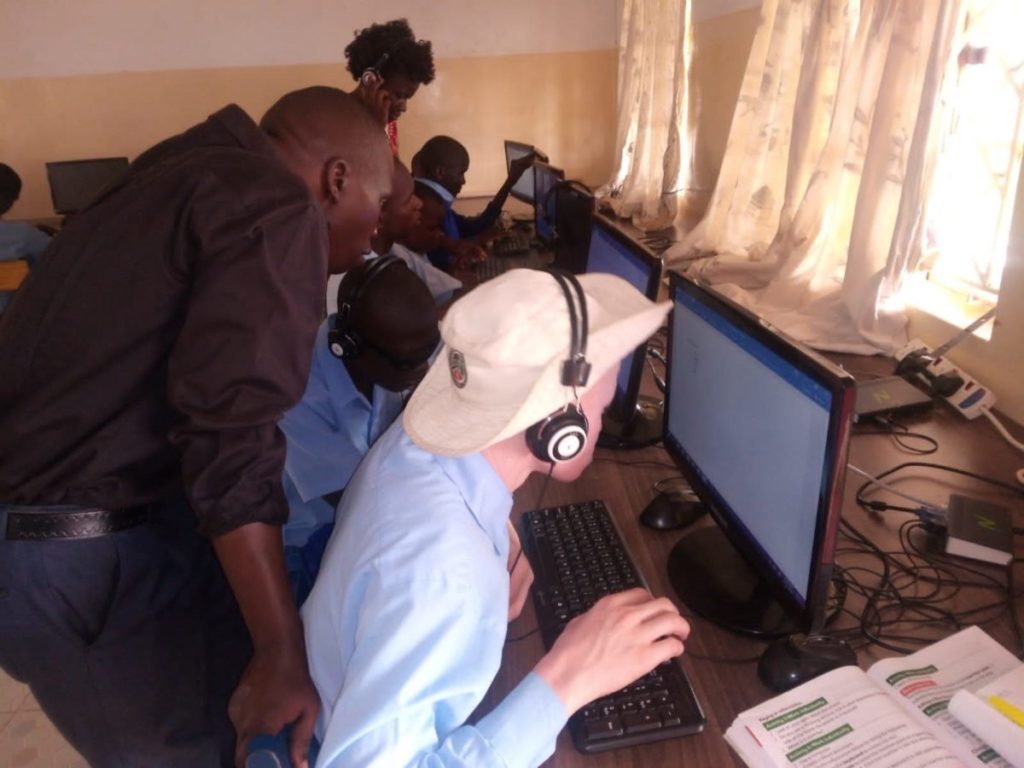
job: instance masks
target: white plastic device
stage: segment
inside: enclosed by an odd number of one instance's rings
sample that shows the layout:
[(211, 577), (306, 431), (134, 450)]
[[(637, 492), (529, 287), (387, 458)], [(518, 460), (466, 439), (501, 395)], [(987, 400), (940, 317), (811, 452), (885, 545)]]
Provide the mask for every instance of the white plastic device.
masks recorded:
[[(932, 360), (918, 376), (929, 387), (934, 379), (943, 375), (953, 375), (959, 378), (962, 382), (958, 389), (944, 398), (953, 408), (970, 420), (976, 418), (992, 407), (996, 401), (996, 397), (991, 391), (945, 357), (940, 355)], [(921, 341), (916, 339), (911, 341), (895, 354), (896, 359), (900, 360), (913, 353), (928, 353), (928, 347)]]

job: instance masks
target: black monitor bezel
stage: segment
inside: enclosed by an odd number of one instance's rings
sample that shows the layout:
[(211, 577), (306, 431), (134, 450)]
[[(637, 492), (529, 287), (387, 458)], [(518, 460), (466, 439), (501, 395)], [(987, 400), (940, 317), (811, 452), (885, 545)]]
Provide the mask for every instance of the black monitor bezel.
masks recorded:
[[(650, 274), (644, 296), (653, 301), (657, 301), (664, 273), (664, 262), (660, 256), (633, 237), (605, 214), (595, 211), (592, 218), (590, 239), (583, 268), (583, 274), (589, 271), (590, 251), (594, 242), (594, 230), (598, 228), (603, 229), (619, 242), (627, 247), (648, 266)], [(615, 397), (606, 410), (614, 419), (627, 424), (634, 418), (639, 399), (646, 354), (641, 349), (641, 353), (633, 354), (630, 373), (625, 391), (620, 393), (617, 387)], [(639, 346), (645, 349), (646, 340)]]
[[(109, 164), (117, 164), (122, 170), (121, 178), (130, 168), (130, 159), (121, 155), (115, 157), (89, 158), (84, 159), (60, 161), (49, 161), (45, 163), (48, 183), (50, 190), (52, 207), (57, 215), (69, 215), (79, 212), (82, 208), (67, 208), (59, 206), (53, 180), (54, 171), (75, 166)], [(102, 192), (104, 188), (97, 190), (97, 195)]]
[(550, 195), (553, 203), (558, 183), (565, 180), (564, 170), (545, 162), (537, 160), (532, 164), (533, 173), (534, 199), (533, 205), (534, 215), (534, 233), (537, 240), (546, 246), (552, 246), (556, 239), (555, 231), (556, 227), (555, 222), (550, 222), (553, 233), (551, 237), (542, 237), (539, 224), (545, 200), (538, 200), (537, 189), (537, 172), (539, 167), (544, 172), (551, 171), (556, 179), (545, 198)]
[(856, 388), (854, 379), (843, 370), (812, 350), (788, 336), (755, 314), (704, 284), (675, 272), (669, 272), (669, 297), (675, 308), (677, 291), (685, 291), (729, 320), (755, 339), (827, 388), (832, 396), (823, 471), (826, 475), (815, 524), (813, 563), (805, 600), (801, 601), (781, 583), (767, 556), (744, 531), (740, 523), (724, 507), (718, 494), (712, 490), (675, 441), (669, 429), (673, 370), (671, 355), (674, 339), (674, 319), (669, 324), (665, 406), (663, 420), (665, 449), (703, 503), (721, 530), (758, 576), (767, 585), (778, 602), (801, 631), (818, 632), (824, 626), (829, 592), (835, 561), (836, 538), (841, 515), (850, 435), (852, 431)]
[[(506, 165), (506, 174), (510, 169), (512, 160), (509, 153), (509, 148), (515, 148), (522, 151), (526, 154), (535, 153), (536, 149), (533, 145), (523, 142), (505, 139), (504, 142), (504, 149)], [(520, 193), (513, 188), (510, 191), (510, 196), (517, 200), (528, 204), (533, 205), (534, 201), (533, 190), (529, 197)]]

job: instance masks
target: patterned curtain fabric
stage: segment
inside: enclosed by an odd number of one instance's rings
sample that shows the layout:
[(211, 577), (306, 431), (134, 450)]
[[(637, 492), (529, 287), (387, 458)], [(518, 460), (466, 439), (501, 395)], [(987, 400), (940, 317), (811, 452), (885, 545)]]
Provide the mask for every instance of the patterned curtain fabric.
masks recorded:
[(671, 225), (677, 212), (677, 196), (682, 193), (683, 181), (688, 173), (691, 156), (685, 137), (685, 127), (688, 123), (689, 0), (623, 0), (619, 40), (617, 149), (618, 161), (611, 182), (596, 192), (602, 202), (611, 206), (619, 216), (632, 219), (640, 228), (653, 229)]
[(718, 182), (703, 221), (666, 255), (671, 266), (698, 274), (795, 337), (818, 348), (859, 353), (893, 352), (905, 343), (906, 317), (896, 291), (921, 237), (922, 211), (937, 159), (941, 123), (938, 97), (959, 39), (966, 0), (765, 0), (742, 85)]

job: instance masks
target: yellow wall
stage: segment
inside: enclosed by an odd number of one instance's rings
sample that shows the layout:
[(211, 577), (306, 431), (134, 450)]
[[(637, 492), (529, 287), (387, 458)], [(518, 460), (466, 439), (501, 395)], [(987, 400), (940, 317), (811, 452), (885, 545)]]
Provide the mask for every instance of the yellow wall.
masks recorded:
[[(0, 80), (0, 158), (17, 169), (26, 186), (8, 218), (38, 218), (53, 215), (43, 166), (46, 161), (122, 155), (132, 157), (157, 141), (190, 126), (230, 101), (235, 101), (257, 118), (277, 97), (289, 90), (317, 83), (351, 89), (351, 80), (340, 63), (142, 72)], [(614, 140), (617, 54), (613, 49), (564, 53), (541, 53), (437, 60), (437, 79), (418, 93), (400, 124), (401, 154), (406, 161), (425, 139), (442, 132), (462, 140), (470, 151), (471, 166), (464, 195), (492, 194), (504, 179), (503, 138), (537, 143), (571, 177), (594, 183), (604, 182), (610, 173)]]
[(705, 206), (715, 185), (724, 153), (729, 130), (749, 52), (760, 15), (756, 8), (697, 21), (693, 25), (693, 58), (691, 70), (691, 123), (695, 138), (691, 189), (695, 203)]
[[(705, 204), (717, 179), (743, 71), (756, 28), (759, 13), (756, 8), (696, 22), (693, 28), (694, 41), (693, 82), (695, 144), (694, 153), (694, 205)], [(948, 357), (998, 396), (997, 408), (1018, 422), (1024, 424), (1024, 177), (1022, 173), (1022, 184), (1017, 196), (1016, 217), (1001, 288), (997, 323), (990, 341), (972, 337), (954, 349)], [(908, 333), (934, 347), (946, 341), (958, 329), (924, 312), (911, 309)]]

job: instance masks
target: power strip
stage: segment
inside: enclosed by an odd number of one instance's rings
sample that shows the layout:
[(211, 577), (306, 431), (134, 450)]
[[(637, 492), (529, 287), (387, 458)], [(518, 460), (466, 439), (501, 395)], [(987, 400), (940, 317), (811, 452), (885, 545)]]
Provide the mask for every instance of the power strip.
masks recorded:
[(947, 392), (938, 391), (950, 405), (968, 419), (975, 419), (996, 403), (996, 397), (988, 388), (980, 384), (972, 377), (943, 356), (933, 357), (924, 342), (914, 339), (896, 353), (895, 357), (902, 365), (906, 358), (917, 357), (923, 365), (914, 366), (915, 376), (927, 386), (930, 391), (937, 391), (936, 382), (944, 382)]

